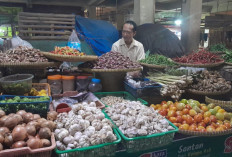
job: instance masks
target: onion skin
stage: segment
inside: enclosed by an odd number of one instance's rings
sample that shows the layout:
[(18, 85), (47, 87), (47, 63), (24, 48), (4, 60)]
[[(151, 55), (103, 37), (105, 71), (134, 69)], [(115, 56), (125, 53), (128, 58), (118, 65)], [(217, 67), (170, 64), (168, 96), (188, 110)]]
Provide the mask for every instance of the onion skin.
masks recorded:
[(0, 143), (3, 143), (4, 141), (4, 137), (1, 133), (0, 135)]
[(57, 115), (58, 115), (56, 111), (51, 111), (47, 113), (47, 119), (53, 121), (55, 121), (57, 117)]
[(31, 121), (26, 125), (31, 125), (35, 126), (36, 130), (38, 130), (40, 128), (40, 124), (36, 121)]
[(33, 120), (36, 120), (41, 118), (39, 114), (34, 114), (33, 116)]
[(23, 117), (27, 112), (24, 110), (20, 110), (15, 114), (17, 114)]
[(11, 133), (9, 133), (5, 135), (4, 144), (9, 147), (11, 147), (11, 146), (13, 143), (13, 139)]
[(25, 127), (21, 126), (17, 126), (13, 129), (12, 134), (13, 139), (16, 143), (18, 141), (22, 141), (26, 139), (27, 137), (27, 131)]
[(23, 119), (21, 115), (15, 114), (14, 117), (15, 118), (17, 119), (19, 125), (20, 124), (23, 122)]
[(0, 151), (4, 150), (3, 149), (3, 146), (0, 142)]
[(0, 118), (6, 115), (4, 111), (2, 110), (0, 110)]
[(42, 147), (42, 143), (40, 139), (36, 138), (29, 138), (27, 141), (27, 146), (31, 148), (32, 149), (37, 149)]
[(6, 127), (0, 127), (0, 134), (5, 135), (6, 133), (10, 133), (10, 130)]
[(10, 116), (5, 120), (4, 125), (4, 126), (10, 129), (13, 129), (18, 123), (17, 117), (16, 119), (14, 116)]
[(40, 128), (42, 124), (47, 121), (45, 118), (41, 118), (37, 120), (38, 124), (39, 122)]
[(52, 121), (47, 121), (41, 124), (42, 129), (43, 128), (47, 127), (48, 128), (52, 131), (56, 128), (56, 124)]
[(39, 133), (39, 137), (42, 139), (50, 139), (51, 138), (51, 134), (52, 134), (50, 129), (46, 127), (42, 128), (40, 128)]
[(24, 141), (18, 141), (14, 143), (11, 148), (19, 148), (24, 147), (28, 144)]
[(34, 117), (35, 116), (31, 113), (26, 113), (23, 117), (24, 122), (27, 123), (31, 121), (33, 121)]
[(47, 147), (51, 146), (51, 142), (47, 139), (41, 139), (41, 140), (43, 147)]
[(36, 129), (34, 125), (28, 125), (24, 128), (26, 128), (27, 132), (28, 135), (35, 136), (36, 134)]
[(4, 126), (4, 123), (7, 118), (8, 118), (8, 116), (4, 116), (0, 118), (0, 125), (1, 127)]

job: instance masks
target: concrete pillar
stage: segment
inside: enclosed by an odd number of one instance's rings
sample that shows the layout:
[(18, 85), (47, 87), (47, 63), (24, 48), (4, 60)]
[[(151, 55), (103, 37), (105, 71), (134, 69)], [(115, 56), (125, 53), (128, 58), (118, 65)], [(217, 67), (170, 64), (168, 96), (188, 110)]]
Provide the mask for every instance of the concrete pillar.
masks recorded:
[(154, 23), (155, 7), (155, 0), (134, 0), (134, 20), (138, 26), (139, 25), (146, 23)]
[(89, 13), (89, 18), (94, 19), (96, 19), (96, 7), (95, 6), (91, 6), (87, 8)]
[(181, 41), (187, 53), (191, 52), (193, 50), (197, 50), (199, 46), (200, 38), (200, 26), (201, 22), (202, 4), (202, 0), (185, 0), (183, 1), (182, 2), (182, 14), (181, 35)]

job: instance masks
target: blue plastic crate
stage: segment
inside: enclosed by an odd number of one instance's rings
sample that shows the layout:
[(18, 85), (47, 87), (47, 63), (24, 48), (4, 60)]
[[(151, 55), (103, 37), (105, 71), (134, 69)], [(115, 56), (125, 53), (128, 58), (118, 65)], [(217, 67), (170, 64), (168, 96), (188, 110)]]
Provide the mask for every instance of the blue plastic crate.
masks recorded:
[(160, 90), (162, 86), (160, 84), (149, 86), (144, 87), (140, 88), (135, 88), (131, 86), (128, 82), (124, 81), (124, 84), (125, 90), (135, 97), (137, 98), (145, 96), (160, 96)]
[[(1, 109), (7, 113), (5, 114), (15, 113), (19, 110), (25, 110), (26, 112), (30, 112), (34, 114), (38, 114), (43, 117), (45, 117), (47, 116), (48, 108), (49, 110), (49, 105), (51, 101), (51, 97), (49, 97), (50, 99), (46, 101), (36, 102), (23, 102), (11, 103), (7, 102), (3, 103), (0, 103), (0, 109)], [(0, 97), (0, 101), (14, 98), (15, 97), (17, 96), (13, 95), (3, 95), (1, 96)], [(18, 96), (21, 98), (26, 98), (33, 99), (43, 97), (41, 96)]]

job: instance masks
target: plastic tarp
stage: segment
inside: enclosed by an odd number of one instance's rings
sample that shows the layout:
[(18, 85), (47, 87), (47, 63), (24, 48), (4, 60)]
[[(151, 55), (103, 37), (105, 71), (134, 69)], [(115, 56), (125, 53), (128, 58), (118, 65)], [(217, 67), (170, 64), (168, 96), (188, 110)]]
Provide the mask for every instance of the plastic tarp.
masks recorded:
[(119, 39), (119, 34), (116, 28), (110, 23), (106, 21), (99, 20), (95, 20), (86, 18), (80, 16), (76, 16), (76, 21), (75, 28), (77, 32), (80, 39), (85, 40), (92, 48), (95, 53), (99, 56), (105, 53), (110, 51), (113, 44), (115, 42)]
[(135, 38), (137, 40), (143, 44), (145, 51), (145, 52), (149, 50), (150, 50), (150, 54), (155, 54), (155, 53), (163, 55), (171, 58), (179, 56), (179, 57), (184, 55), (185, 53), (184, 47), (182, 45), (178, 37), (172, 32), (168, 29), (159, 24), (144, 24), (137, 27), (137, 32)]

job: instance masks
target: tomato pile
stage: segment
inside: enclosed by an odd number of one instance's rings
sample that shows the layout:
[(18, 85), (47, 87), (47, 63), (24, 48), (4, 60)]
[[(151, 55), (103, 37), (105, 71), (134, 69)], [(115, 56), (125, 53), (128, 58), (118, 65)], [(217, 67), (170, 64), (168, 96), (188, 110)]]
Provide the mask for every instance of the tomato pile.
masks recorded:
[(231, 129), (232, 121), (232, 113), (227, 112), (219, 106), (217, 106), (214, 104), (207, 104), (209, 105), (199, 103), (198, 101), (190, 99), (190, 100), (183, 99), (179, 102), (172, 103), (174, 102), (171, 101), (165, 102), (167, 101), (162, 101), (161, 104), (160, 104), (155, 105), (153, 104), (149, 107), (153, 107), (156, 111), (157, 109), (159, 113), (164, 116), (181, 130), (197, 131), (204, 132), (224, 131), (225, 130)]

